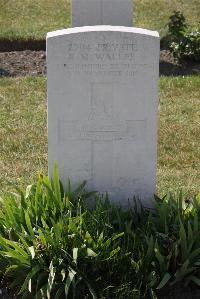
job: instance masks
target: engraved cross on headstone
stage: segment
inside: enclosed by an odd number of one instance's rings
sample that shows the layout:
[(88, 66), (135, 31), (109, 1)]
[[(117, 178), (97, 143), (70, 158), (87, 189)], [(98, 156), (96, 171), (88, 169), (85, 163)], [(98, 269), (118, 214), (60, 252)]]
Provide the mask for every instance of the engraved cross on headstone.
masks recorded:
[(95, 82), (90, 84), (90, 112), (87, 120), (64, 120), (59, 126), (59, 140), (60, 142), (76, 140), (82, 140), (90, 142), (91, 154), (91, 167), (90, 171), (91, 175), (91, 181), (90, 183), (93, 189), (101, 190), (103, 192), (108, 191), (114, 187), (112, 185), (114, 157), (114, 150), (115, 142), (129, 142), (138, 139), (138, 132), (143, 136), (146, 124), (146, 120), (119, 120), (114, 115), (114, 90), (117, 82), (103, 82), (97, 83)]
[(131, 27), (132, 25), (132, 18), (133, 12), (132, 5), (132, 0), (72, 0), (72, 27), (73, 27), (100, 25), (126, 26)]

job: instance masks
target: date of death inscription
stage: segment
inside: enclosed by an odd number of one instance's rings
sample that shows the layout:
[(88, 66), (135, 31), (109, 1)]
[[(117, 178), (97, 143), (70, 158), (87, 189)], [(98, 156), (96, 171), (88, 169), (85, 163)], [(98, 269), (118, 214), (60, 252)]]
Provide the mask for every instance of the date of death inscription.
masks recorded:
[(123, 76), (128, 77), (134, 77), (136, 73), (138, 68), (142, 63), (138, 63), (137, 54), (138, 50), (137, 47), (137, 43), (134, 42), (130, 43), (99, 43), (95, 44), (85, 43), (69, 43), (65, 44), (65, 53), (62, 59), (57, 66), (60, 70), (60, 67), (64, 73), (69, 76), (84, 75), (93, 76), (108, 76), (119, 77)]

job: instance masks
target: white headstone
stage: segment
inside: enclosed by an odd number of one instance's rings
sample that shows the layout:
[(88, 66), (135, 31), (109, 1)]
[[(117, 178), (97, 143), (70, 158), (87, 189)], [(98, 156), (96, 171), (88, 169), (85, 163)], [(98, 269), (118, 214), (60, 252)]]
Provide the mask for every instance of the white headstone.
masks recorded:
[(72, 27), (73, 27), (100, 25), (126, 26), (132, 26), (133, 12), (133, 0), (72, 0)]
[(155, 192), (157, 128), (157, 108), (159, 57), (159, 36), (157, 32), (135, 28), (108, 26), (95, 26), (89, 27), (75, 28), (48, 33), (47, 38), (48, 103), (48, 144), (49, 174), (52, 175), (54, 160), (58, 162), (61, 179), (64, 185), (69, 177), (74, 184), (87, 180), (89, 189), (109, 193), (111, 200), (126, 205), (128, 198), (139, 197), (143, 200), (144, 204), (149, 205), (149, 200)]

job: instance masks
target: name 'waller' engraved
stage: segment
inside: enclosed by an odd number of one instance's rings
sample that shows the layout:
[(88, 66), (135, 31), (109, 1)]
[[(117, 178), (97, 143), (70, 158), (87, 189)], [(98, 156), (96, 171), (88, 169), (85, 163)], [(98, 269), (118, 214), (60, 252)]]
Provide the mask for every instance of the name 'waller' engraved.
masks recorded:
[(128, 77), (135, 77), (135, 71), (136, 55), (138, 48), (137, 41), (133, 39), (132, 41), (125, 38), (122, 39), (122, 42), (117, 43), (113, 41), (104, 40), (104, 38), (102, 35), (102, 42), (98, 40), (96, 41), (92, 41), (89, 43), (84, 41), (76, 42), (78, 41), (68, 40), (65, 44), (65, 61), (59, 64), (57, 64), (57, 68), (62, 69), (65, 71), (66, 76), (71, 77), (79, 75), (77, 74), (89, 76), (93, 75), (96, 76), (119, 77), (123, 76)]

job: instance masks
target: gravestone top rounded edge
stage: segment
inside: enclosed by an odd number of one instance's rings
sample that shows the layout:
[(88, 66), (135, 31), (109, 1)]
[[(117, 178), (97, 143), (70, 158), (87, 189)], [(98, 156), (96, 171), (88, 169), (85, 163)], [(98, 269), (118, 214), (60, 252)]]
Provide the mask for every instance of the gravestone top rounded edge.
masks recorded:
[(47, 33), (47, 39), (60, 36), (71, 34), (81, 33), (90, 32), (118, 32), (133, 33), (137, 34), (146, 35), (159, 38), (159, 33), (156, 31), (149, 30), (141, 28), (134, 27), (118, 26), (102, 25), (99, 25), (95, 26), (89, 26), (77, 27), (65, 29), (58, 30), (50, 32)]

